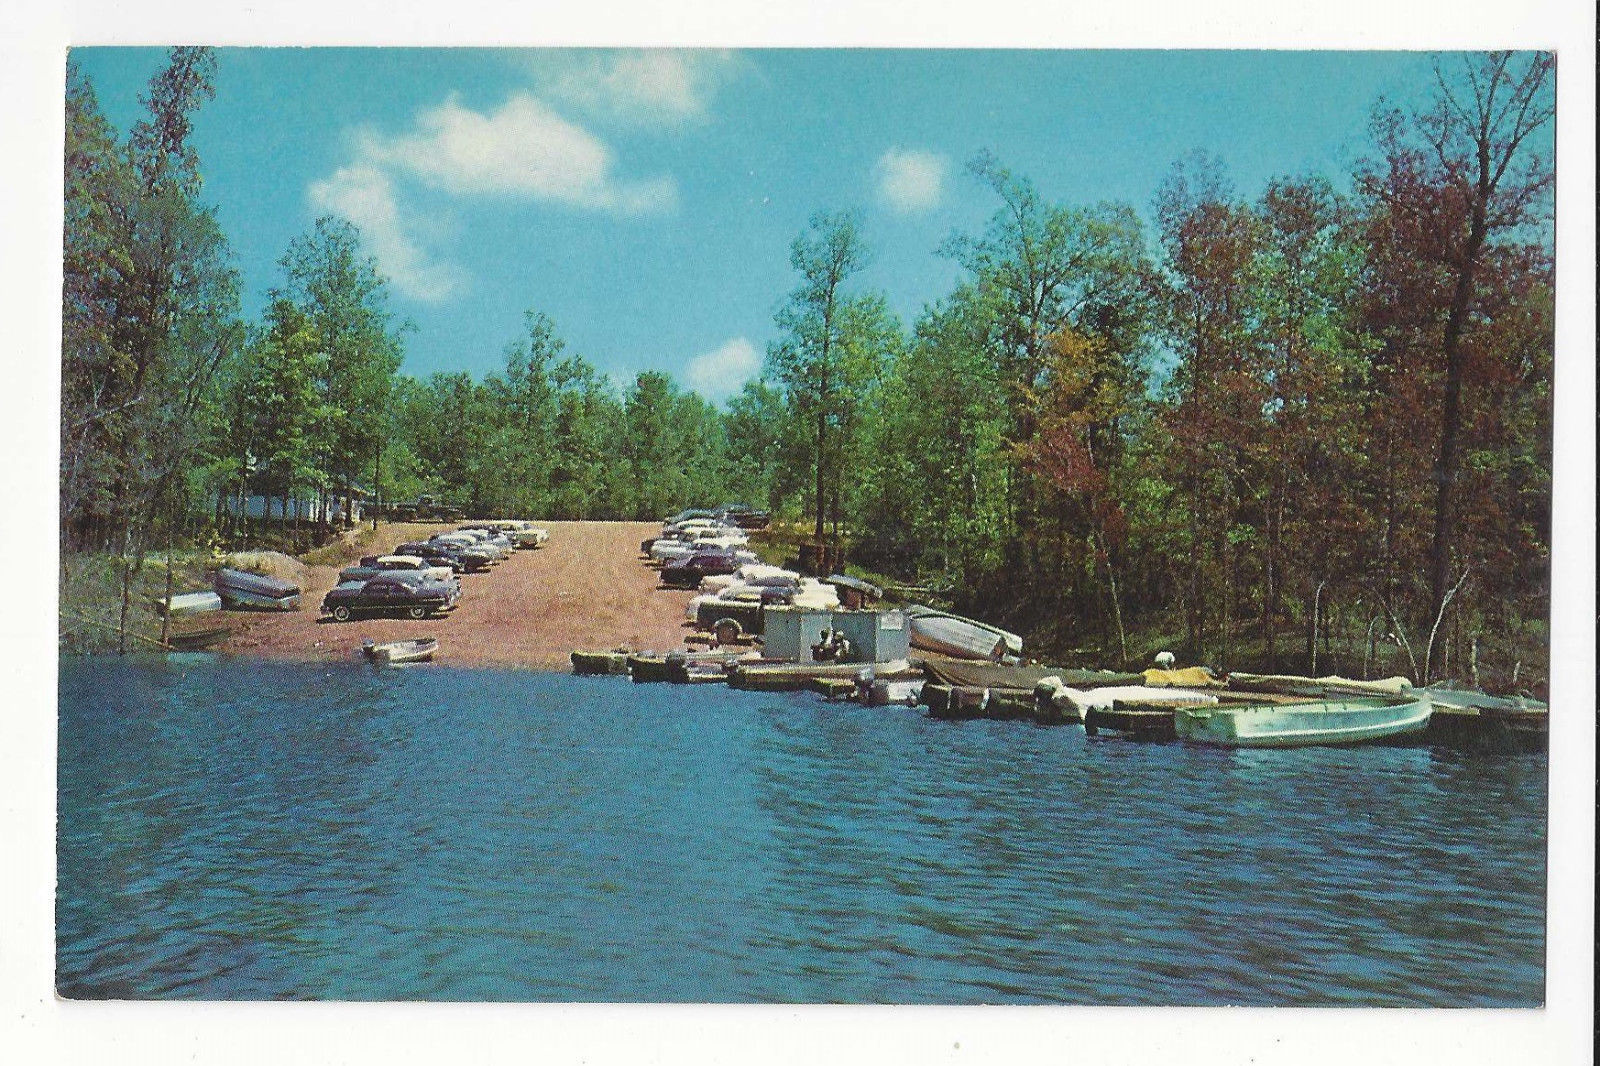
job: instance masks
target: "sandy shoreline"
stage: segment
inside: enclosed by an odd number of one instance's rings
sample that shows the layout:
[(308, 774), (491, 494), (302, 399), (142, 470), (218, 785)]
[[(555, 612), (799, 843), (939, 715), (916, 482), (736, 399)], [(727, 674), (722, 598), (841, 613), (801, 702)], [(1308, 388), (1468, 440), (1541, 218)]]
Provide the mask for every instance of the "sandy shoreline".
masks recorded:
[[(424, 620), (383, 617), (359, 618), (343, 624), (320, 618), (322, 595), (337, 582), (338, 566), (312, 566), (301, 610), (287, 613), (236, 613), (236, 632), (217, 649), (227, 653), (307, 661), (341, 661), (357, 657), (362, 642), (436, 636), (442, 645), (435, 661), (441, 664), (568, 670), (573, 649), (671, 649), (682, 645), (685, 632), (683, 611), (693, 592), (660, 587), (656, 570), (646, 565), (638, 554), (640, 541), (659, 532), (659, 524), (648, 522), (541, 522), (551, 535), (543, 549), (521, 549), (486, 573), (461, 575), (463, 593), (458, 607), (448, 614)], [(451, 525), (387, 523), (380, 525), (374, 551), (386, 552), (402, 541), (421, 538)]]

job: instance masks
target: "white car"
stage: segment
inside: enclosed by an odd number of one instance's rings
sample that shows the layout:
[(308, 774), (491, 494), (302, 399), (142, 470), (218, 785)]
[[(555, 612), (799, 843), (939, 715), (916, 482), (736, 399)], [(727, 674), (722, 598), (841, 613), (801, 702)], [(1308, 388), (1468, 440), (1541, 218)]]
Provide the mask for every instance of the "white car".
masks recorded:
[(748, 535), (738, 527), (706, 519), (694, 519), (664, 527), (662, 537), (667, 538), (675, 536), (710, 534), (738, 539), (741, 544), (748, 543)]
[(505, 559), (509, 553), (484, 537), (474, 536), (471, 532), (457, 531), (459, 532), (438, 534), (430, 539), (437, 543), (475, 549), (485, 552), (496, 562)]
[(384, 568), (420, 570), (427, 575), (428, 579), (447, 583), (456, 581), (452, 567), (431, 565), (421, 557), (405, 555), (386, 555), (377, 557), (377, 566)]
[(749, 563), (730, 574), (708, 576), (701, 581), (699, 592), (714, 594), (733, 585), (744, 584), (762, 584), (799, 583), (800, 577), (799, 573), (764, 563)]
[(495, 526), (518, 548), (540, 548), (549, 540), (548, 530), (534, 526), (529, 520), (500, 519), (492, 521), (488, 524)]

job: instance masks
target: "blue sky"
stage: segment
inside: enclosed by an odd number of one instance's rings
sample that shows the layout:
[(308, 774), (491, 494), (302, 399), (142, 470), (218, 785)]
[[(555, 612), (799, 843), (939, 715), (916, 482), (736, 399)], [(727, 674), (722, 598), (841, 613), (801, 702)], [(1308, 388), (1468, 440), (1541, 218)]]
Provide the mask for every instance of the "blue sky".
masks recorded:
[[(1406, 102), (1428, 94), (1430, 57), (1410, 52), (914, 51), (834, 50), (704, 51), (253, 48), (220, 50), (216, 97), (197, 118), (195, 137), (207, 188), (238, 261), (248, 315), (259, 312), (287, 244), (323, 213), (353, 220), (391, 283), (393, 311), (416, 327), (407, 337), (406, 373), (497, 370), (527, 308), (549, 313), (571, 348), (623, 383), (641, 369), (661, 369), (717, 400), (755, 373), (774, 330), (772, 315), (794, 284), (787, 248), (815, 210), (858, 209), (873, 257), (857, 284), (883, 291), (907, 324), (955, 285), (960, 270), (936, 251), (952, 232), (979, 232), (997, 202), (962, 166), (984, 148), (1060, 203), (1129, 202), (1148, 220), (1153, 193), (1175, 160), (1199, 147), (1223, 158), (1240, 193), (1256, 195), (1272, 177), (1319, 172), (1340, 183), (1366, 145), (1366, 119), (1380, 94)], [(165, 57), (161, 49), (87, 48), (73, 50), (112, 122), (125, 131), (139, 115), (138, 97)]]

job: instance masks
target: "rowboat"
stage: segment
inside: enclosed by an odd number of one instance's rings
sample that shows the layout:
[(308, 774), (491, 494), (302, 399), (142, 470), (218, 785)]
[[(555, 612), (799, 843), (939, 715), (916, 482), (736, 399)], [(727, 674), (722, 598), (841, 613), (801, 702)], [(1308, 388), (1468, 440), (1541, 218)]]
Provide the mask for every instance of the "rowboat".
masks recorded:
[(295, 583), (230, 568), (221, 568), (215, 573), (214, 588), (225, 604), (231, 607), (246, 606), (282, 610), (298, 610), (301, 602), (301, 589)]
[(201, 591), (173, 595), (169, 600), (164, 597), (155, 599), (154, 604), (157, 613), (165, 613), (174, 618), (222, 610), (222, 599), (215, 591)]
[(1427, 691), (1435, 710), (1428, 724), (1427, 741), (1444, 745), (1515, 751), (1541, 750), (1548, 745), (1549, 708), (1546, 703), (1524, 695), (1497, 697), (1479, 691), (1456, 689), (1443, 685), (1432, 685)]
[(624, 652), (590, 652), (575, 650), (571, 653), (574, 674), (589, 675), (626, 674), (628, 670), (628, 654)]
[(1397, 737), (1426, 730), (1433, 706), (1425, 693), (1402, 696), (1354, 696), (1290, 702), (1269, 702), (1175, 707), (1173, 723), (1177, 738), (1191, 742), (1233, 747), (1290, 747), (1360, 743)]
[(877, 663), (801, 663), (766, 660), (735, 660), (728, 663), (728, 683), (730, 688), (753, 691), (793, 691), (805, 688), (812, 680), (822, 678), (860, 682), (864, 677), (868, 684), (877, 679), (894, 680), (913, 680), (922, 677), (922, 671), (905, 660)]
[(1022, 651), (1022, 637), (982, 622), (919, 605), (908, 605), (903, 609), (910, 621), (910, 645), (922, 650), (964, 659), (985, 659), (993, 661), (1019, 658)]
[(393, 664), (430, 661), (438, 649), (440, 644), (436, 638), (426, 637), (416, 639), (376, 643), (367, 639), (362, 646), (362, 652), (370, 661)]
[(219, 612), (208, 612), (203, 614), (175, 616), (168, 625), (167, 642), (169, 647), (182, 650), (203, 649), (222, 642), (232, 635), (232, 622)]

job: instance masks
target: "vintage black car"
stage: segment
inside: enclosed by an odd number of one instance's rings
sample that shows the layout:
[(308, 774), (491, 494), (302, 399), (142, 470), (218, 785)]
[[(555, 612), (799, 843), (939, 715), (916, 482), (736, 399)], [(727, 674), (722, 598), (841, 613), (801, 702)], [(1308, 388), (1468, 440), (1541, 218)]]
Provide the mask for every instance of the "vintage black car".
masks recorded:
[(360, 614), (399, 614), (418, 619), (452, 608), (457, 601), (458, 589), (454, 585), (412, 578), (402, 570), (365, 580), (340, 583), (325, 595), (320, 612), (342, 622)]
[(666, 585), (695, 588), (706, 576), (733, 573), (741, 564), (732, 551), (700, 551), (669, 562), (660, 569), (661, 581)]

